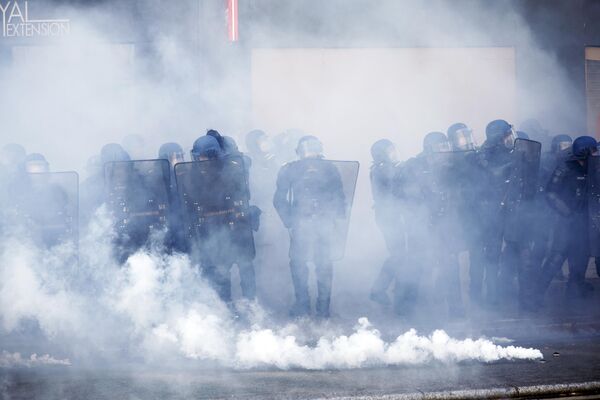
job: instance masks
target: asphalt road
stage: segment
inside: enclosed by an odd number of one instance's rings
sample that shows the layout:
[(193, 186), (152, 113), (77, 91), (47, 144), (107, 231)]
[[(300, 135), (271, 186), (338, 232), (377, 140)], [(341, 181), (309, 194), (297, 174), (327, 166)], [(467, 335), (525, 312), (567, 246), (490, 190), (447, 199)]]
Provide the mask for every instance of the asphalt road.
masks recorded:
[(490, 364), (468, 363), (453, 365), (436, 364), (417, 367), (403, 367), (334, 371), (248, 371), (242, 372), (223, 370), (188, 370), (184, 371), (122, 370), (117, 366), (114, 370), (78, 370), (71, 367), (52, 367), (11, 370), (0, 370), (0, 386), (3, 399), (137, 399), (284, 398), (294, 399), (353, 396), (379, 396), (383, 395), (545, 385), (595, 381), (600, 380), (600, 336), (567, 341), (563, 340), (543, 343), (515, 343), (521, 345), (538, 347), (544, 352), (545, 362), (499, 362)]
[[(500, 388), (505, 390), (542, 385), (573, 384), (600, 380), (600, 280), (592, 280), (596, 288), (594, 295), (580, 304), (566, 304), (560, 292), (561, 284), (555, 285), (557, 293), (550, 293), (548, 307), (537, 315), (520, 315), (509, 308), (501, 312), (472, 312), (468, 319), (444, 326), (453, 337), (509, 337), (516, 340), (512, 345), (538, 348), (544, 353), (544, 361), (505, 361), (487, 364), (473, 362), (449, 365), (436, 363), (419, 366), (323, 371), (292, 370), (288, 371), (270, 370), (236, 371), (212, 368), (175, 370), (155, 367), (134, 368), (117, 365), (106, 366), (101, 369), (83, 369), (78, 366), (52, 366), (25, 368), (0, 368), (0, 399), (211, 399), (240, 398), (249, 399), (264, 398), (305, 399), (347, 397), (383, 397), (389, 400), (403, 394), (435, 393), (454, 394), (454, 399), (463, 397), (455, 391)], [(29, 345), (32, 351), (42, 351), (45, 346), (34, 336), (21, 334), (11, 337), (0, 337), (0, 348), (10, 351), (25, 351)], [(404, 331), (401, 320), (396, 327), (393, 316), (386, 314), (374, 315), (377, 327), (387, 321), (388, 327), (381, 332), (385, 336)], [(419, 330), (426, 333), (432, 318), (426, 318)], [(419, 321), (410, 321), (409, 326), (419, 327)], [(342, 322), (354, 323), (351, 318), (345, 318)]]

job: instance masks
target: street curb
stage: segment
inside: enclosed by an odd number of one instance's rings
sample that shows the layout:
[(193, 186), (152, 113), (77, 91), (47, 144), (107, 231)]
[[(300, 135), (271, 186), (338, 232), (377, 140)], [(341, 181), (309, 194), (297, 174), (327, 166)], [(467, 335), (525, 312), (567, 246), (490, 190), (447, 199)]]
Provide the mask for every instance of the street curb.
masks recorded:
[(327, 397), (326, 400), (446, 400), (469, 399), (500, 399), (511, 398), (515, 399), (522, 398), (542, 398), (560, 395), (562, 397), (572, 395), (583, 395), (587, 394), (600, 393), (600, 381), (591, 381), (582, 383), (541, 385), (484, 389), (465, 390), (436, 392), (426, 392), (399, 394), (356, 396)]

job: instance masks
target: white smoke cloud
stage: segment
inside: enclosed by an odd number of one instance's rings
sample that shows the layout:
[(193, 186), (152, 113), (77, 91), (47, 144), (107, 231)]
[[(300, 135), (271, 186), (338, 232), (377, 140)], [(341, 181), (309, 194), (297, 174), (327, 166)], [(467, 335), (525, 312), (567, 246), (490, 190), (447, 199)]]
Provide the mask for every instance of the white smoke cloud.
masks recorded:
[(0, 354), (0, 368), (30, 367), (45, 366), (50, 365), (71, 366), (71, 363), (69, 359), (58, 359), (46, 354), (38, 356), (35, 352), (28, 357), (23, 357), (19, 352), (11, 353), (3, 350)]
[(294, 336), (277, 333), (270, 329), (255, 330), (239, 333), (237, 344), (237, 363), (240, 368), (265, 367), (273, 366), (283, 369), (295, 368), (314, 369), (341, 369), (358, 368), (370, 366), (405, 365), (423, 364), (433, 362), (454, 363), (462, 361), (470, 361), (491, 362), (501, 360), (525, 359), (534, 360), (543, 358), (542, 353), (536, 349), (510, 346), (505, 348), (485, 339), (471, 339), (459, 340), (451, 338), (442, 330), (437, 330), (428, 336), (419, 336), (413, 328), (389, 343), (384, 341), (377, 330), (372, 327), (367, 318), (361, 318), (353, 333), (348, 336), (343, 335), (331, 338), (321, 337), (315, 347), (300, 344)]
[[(160, 252), (140, 251), (132, 255), (123, 266), (116, 266), (110, 257), (110, 246), (102, 246), (103, 238), (112, 237), (104, 220), (107, 216), (100, 209), (91, 223), (89, 232), (82, 242), (80, 268), (75, 271), (57, 267), (55, 263), (65, 259), (65, 249), (59, 246), (50, 251), (39, 251), (29, 243), (12, 238), (5, 241), (0, 256), (0, 318), (4, 335), (22, 329), (25, 321), (37, 321), (50, 346), (59, 344), (76, 366), (83, 358), (110, 357), (109, 361), (126, 360), (142, 360), (160, 365), (180, 360), (202, 363), (210, 362), (225, 367), (239, 369), (263, 368), (344, 369), (389, 365), (411, 365), (435, 362), (452, 363), (469, 360), (490, 363), (502, 359), (538, 359), (542, 357), (539, 350), (511, 346), (501, 347), (486, 339), (453, 339), (440, 329), (427, 336), (420, 336), (413, 328), (387, 343), (365, 317), (361, 319), (350, 335), (340, 334), (341, 327), (330, 324), (316, 324), (308, 322), (277, 327), (257, 303), (240, 304), (238, 313), (232, 313), (203, 280), (186, 255), (165, 255)], [(69, 360), (57, 360), (47, 355), (22, 358), (19, 352), (11, 353), (3, 352), (0, 364), (5, 366), (55, 364), (71, 365)], [(247, 321), (239, 321), (238, 314), (243, 314)]]

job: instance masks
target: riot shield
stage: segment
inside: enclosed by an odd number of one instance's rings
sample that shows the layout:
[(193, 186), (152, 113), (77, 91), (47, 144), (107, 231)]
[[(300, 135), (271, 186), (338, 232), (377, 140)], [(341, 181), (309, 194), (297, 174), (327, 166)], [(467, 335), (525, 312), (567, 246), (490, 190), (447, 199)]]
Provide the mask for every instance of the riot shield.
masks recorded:
[(525, 139), (516, 139), (512, 155), (513, 159), (512, 163), (511, 176), (507, 193), (506, 205), (515, 205), (524, 200), (532, 200), (538, 189), (537, 183), (541, 154), (541, 143)]
[(589, 224), (590, 254), (594, 257), (600, 256), (600, 157), (598, 156), (588, 157), (588, 170), (587, 181)]
[(510, 177), (508, 181), (503, 202), (505, 213), (505, 221), (504, 234), (505, 240), (512, 241), (520, 241), (528, 237), (527, 231), (532, 228), (535, 204), (533, 201), (538, 190), (538, 176), (541, 153), (541, 143), (525, 139), (516, 139), (512, 153), (512, 157)]
[(54, 173), (33, 173), (27, 174), (26, 190), (21, 198), (21, 211), (32, 230), (35, 239), (45, 246), (50, 247), (66, 241), (70, 241), (77, 245), (78, 239), (78, 215), (79, 207), (78, 203), (79, 179), (77, 172), (56, 172)]
[(323, 160), (323, 162), (332, 163), (336, 168), (341, 179), (344, 195), (344, 217), (336, 220), (336, 227), (332, 241), (331, 256), (332, 260), (337, 261), (341, 260), (344, 256), (350, 222), (351, 213), (359, 170), (359, 161), (353, 161)]
[(247, 177), (246, 164), (241, 156), (231, 156), (221, 159), (179, 163), (175, 167), (175, 177), (185, 223), (185, 232), (193, 250), (198, 252), (203, 262), (224, 265), (229, 265), (239, 261), (253, 259), (255, 255), (255, 248), (252, 228), (255, 216), (249, 204), (250, 198)]
[(166, 229), (168, 225), (168, 219), (170, 208), (170, 168), (168, 160), (136, 160), (132, 161), (107, 162), (104, 167), (105, 189), (106, 204), (114, 219), (115, 228), (120, 244), (126, 248), (125, 253), (129, 252), (145, 244), (152, 231)]

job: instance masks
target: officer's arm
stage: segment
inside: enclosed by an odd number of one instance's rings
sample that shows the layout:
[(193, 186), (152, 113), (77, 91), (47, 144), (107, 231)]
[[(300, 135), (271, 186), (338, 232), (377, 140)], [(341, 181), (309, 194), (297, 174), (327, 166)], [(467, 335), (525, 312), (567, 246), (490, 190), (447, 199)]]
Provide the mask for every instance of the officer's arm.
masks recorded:
[(273, 200), (273, 204), (279, 215), (282, 221), (287, 228), (291, 227), (291, 205), (288, 197), (291, 187), (291, 182), (289, 178), (289, 167), (285, 164), (280, 170), (277, 178), (276, 189)]
[(554, 171), (551, 178), (546, 187), (546, 199), (550, 206), (563, 216), (568, 216), (571, 214), (571, 210), (567, 203), (562, 199), (562, 196), (560, 196), (561, 190), (564, 190), (564, 183), (566, 174), (566, 170), (561, 166), (558, 166)]

